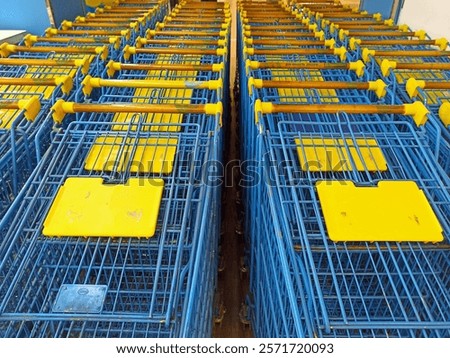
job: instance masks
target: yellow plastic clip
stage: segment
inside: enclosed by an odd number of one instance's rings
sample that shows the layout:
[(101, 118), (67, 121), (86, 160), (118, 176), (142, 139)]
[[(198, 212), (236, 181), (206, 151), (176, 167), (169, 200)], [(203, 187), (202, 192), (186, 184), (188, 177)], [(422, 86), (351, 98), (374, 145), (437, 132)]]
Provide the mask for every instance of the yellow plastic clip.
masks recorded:
[(37, 36), (29, 34), (23, 37), (24, 43), (27, 47), (30, 47), (35, 43), (37, 42)]
[(157, 22), (155, 25), (155, 29), (163, 29), (165, 26), (165, 24), (160, 22)]
[(73, 27), (73, 22), (66, 20), (65, 20), (61, 23), (61, 27), (63, 30), (67, 30)]
[(122, 30), (121, 32), (121, 36), (122, 36), (128, 41), (130, 40), (131, 36), (131, 30), (129, 29), (125, 30)]
[(410, 77), (412, 78), (409, 78), (406, 84), (406, 90), (410, 98), (413, 98), (417, 96), (418, 94), (418, 90), (419, 88), (424, 89), (425, 87), (425, 81), (421, 80), (415, 80), (417, 79)]
[(355, 49), (356, 51), (357, 45), (361, 45), (361, 39), (357, 39), (352, 37), (349, 41), (349, 45), (350, 49), (354, 51)]
[(82, 16), (78, 16), (75, 18), (75, 22), (80, 23), (84, 23), (86, 22), (86, 18)]
[(62, 122), (64, 118), (67, 113), (74, 113), (74, 111), (73, 107), (74, 103), (72, 102), (65, 102), (64, 100), (60, 99), (61, 100), (57, 100), (55, 104), (51, 107), (52, 113), (52, 117), (55, 122), (59, 124), (62, 123)]
[(145, 35), (147, 39), (151, 39), (152, 37), (156, 36), (156, 31), (154, 30), (148, 29), (150, 30), (147, 30)]
[(217, 41), (217, 45), (220, 47), (226, 47), (227, 45), (227, 40), (225, 39), (220, 39)]
[(244, 37), (244, 41), (246, 45), (253, 45), (253, 38)]
[(397, 62), (384, 59), (381, 64), (382, 75), (385, 77), (389, 76), (390, 72), (391, 69), (395, 69), (397, 66)]
[(355, 72), (358, 77), (362, 77), (364, 74), (365, 69), (365, 65), (361, 60), (357, 60), (359, 61), (349, 63), (349, 69)]
[(333, 38), (329, 39), (324, 41), (325, 47), (332, 49), (334, 49), (336, 44), (336, 42)]
[(252, 55), (254, 55), (254, 50), (253, 48), (249, 48), (245, 46), (244, 47), (244, 53), (251, 56)]
[(222, 72), (224, 69), (224, 64), (222, 61), (221, 63), (215, 64), (212, 65), (212, 71), (215, 72)]
[(273, 106), (271, 102), (261, 102), (260, 98), (255, 101), (254, 113), (255, 115), (255, 123), (259, 123), (259, 118), (260, 114), (268, 113), (272, 113), (273, 111)]
[(121, 70), (121, 63), (117, 62), (115, 62), (112, 60), (108, 62), (108, 63), (106, 66), (107, 74), (110, 78), (114, 77), (116, 71)]
[(441, 51), (445, 51), (447, 48), (449, 44), (448, 40), (445, 38), (442, 38), (435, 40), (435, 45), (439, 47)]
[(303, 18), (302, 20), (302, 24), (307, 25), (311, 24), (310, 23), (310, 19), (308, 18)]
[(121, 45), (121, 41), (120, 37), (116, 36), (114, 36), (109, 38), (109, 43), (112, 44), (115, 50), (119, 50)]
[(135, 43), (135, 47), (138, 48), (142, 48), (147, 42), (147, 40), (139, 36), (136, 39)]
[(24, 111), (24, 115), (27, 120), (32, 121), (34, 120), (39, 113), (41, 108), (41, 105), (38, 96), (33, 96), (27, 99), (23, 99), (18, 101), (18, 105), (21, 110)]
[(324, 31), (319, 31), (314, 33), (314, 37), (319, 39), (320, 41), (324, 41), (325, 39), (325, 35)]
[(388, 19), (384, 21), (384, 25), (391, 26), (391, 27), (394, 26), (395, 23), (393, 19)]
[(407, 24), (403, 24), (398, 26), (398, 30), (402, 32), (409, 32), (410, 30), (408, 25)]
[(364, 48), (362, 52), (362, 57), (365, 63), (369, 62), (370, 60), (370, 56), (375, 56), (375, 50), (369, 50), (368, 48)]
[(405, 104), (404, 107), (404, 114), (407, 115), (412, 116), (414, 121), (418, 127), (419, 126), (423, 125), (427, 122), (429, 111), (423, 103), (419, 101), (417, 101), (411, 104)]
[(7, 56), (8, 58), (10, 54), (16, 52), (16, 46), (8, 43), (4, 43), (0, 45), (0, 56), (6, 58)]
[(446, 127), (450, 126), (450, 103), (448, 102), (446, 102), (442, 104), (439, 110), (439, 116), (441, 120)]
[(339, 57), (341, 61), (345, 61), (347, 56), (347, 51), (344, 47), (334, 48), (334, 54), (338, 56), (340, 56)]
[(51, 37), (58, 34), (58, 30), (54, 28), (47, 28), (45, 31), (45, 36), (50, 37)]
[(420, 31), (416, 31), (414, 35), (420, 39), (421, 40), (425, 40), (427, 35), (426, 31), (422, 30), (418, 30)]
[(126, 45), (123, 50), (125, 60), (129, 60), (131, 56), (132, 55), (136, 54), (136, 48), (128, 45)]
[(380, 99), (386, 96), (387, 90), (387, 84), (383, 81), (380, 79), (379, 79), (375, 81), (369, 81), (369, 90), (375, 92), (375, 93), (379, 99)]
[(218, 48), (216, 51), (216, 55), (219, 56), (226, 56), (227, 54), (227, 49), (225, 48)]
[(377, 21), (382, 21), (382, 14), (380, 13), (375, 13), (374, 15), (373, 13), (373, 18)]
[(94, 87), (99, 87), (99, 79), (97, 78), (92, 78), (92, 76), (88, 75), (84, 78), (84, 79), (81, 84), (82, 86), (82, 90), (85, 96), (89, 96), (91, 93)]
[(316, 32), (318, 27), (317, 24), (313, 24), (311, 25), (312, 24), (308, 25), (308, 29), (312, 31)]
[(340, 29), (339, 32), (339, 39), (342, 41), (344, 41), (347, 35), (348, 37), (349, 35), (349, 31), (347, 30)]
[(335, 24), (336, 23), (331, 23), (330, 26), (330, 33), (333, 34), (339, 29), (339, 25)]
[(64, 94), (69, 94), (73, 87), (73, 81), (72, 77), (68, 76), (60, 76), (55, 78), (55, 82), (57, 85), (61, 85), (62, 90)]
[(109, 53), (108, 47), (107, 46), (104, 46), (100, 47), (96, 47), (95, 50), (96, 54), (100, 55), (100, 58), (104, 61), (106, 61), (108, 57)]

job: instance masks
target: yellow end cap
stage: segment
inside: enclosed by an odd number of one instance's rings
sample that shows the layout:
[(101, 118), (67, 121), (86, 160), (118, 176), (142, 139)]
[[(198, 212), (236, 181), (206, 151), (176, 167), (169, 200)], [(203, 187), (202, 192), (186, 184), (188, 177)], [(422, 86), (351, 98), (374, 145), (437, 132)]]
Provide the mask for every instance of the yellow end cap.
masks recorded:
[(61, 100), (57, 100), (55, 104), (51, 107), (52, 113), (52, 117), (55, 123), (61, 124), (64, 118), (67, 113), (74, 113), (73, 107), (74, 103), (72, 102), (65, 102), (64, 100), (60, 99)]
[(425, 85), (425, 81), (421, 80), (415, 80), (417, 79), (410, 77), (412, 78), (409, 78), (406, 84), (406, 90), (410, 98), (412, 98), (417, 97), (419, 88), (424, 89), (426, 84)]
[(370, 60), (370, 56), (375, 56), (375, 50), (369, 50), (368, 48), (364, 48), (362, 51), (362, 57), (365, 63), (369, 62)]
[(224, 70), (224, 64), (222, 61), (221, 63), (215, 64), (212, 65), (212, 71), (215, 72), (220, 72)]
[(34, 120), (39, 113), (41, 108), (41, 105), (38, 96), (33, 96), (27, 99), (23, 99), (18, 101), (18, 105), (21, 110), (24, 111), (24, 115), (27, 120), (32, 121)]
[(334, 48), (334, 54), (338, 56), (340, 56), (339, 57), (341, 61), (345, 61), (347, 56), (347, 51), (344, 47)]
[(114, 36), (109, 38), (109, 43), (112, 44), (115, 50), (119, 50), (120, 49), (121, 41), (120, 37), (116, 36)]
[(420, 31), (416, 31), (414, 35), (420, 39), (421, 40), (425, 40), (427, 35), (426, 31), (422, 30), (418, 30)]
[(69, 94), (73, 87), (73, 81), (72, 77), (68, 76), (61, 76), (55, 78), (55, 82), (57, 85), (61, 85), (62, 90), (64, 94)]
[(249, 25), (244, 25), (243, 28), (244, 30), (249, 31), (251, 30), (251, 26)]
[(166, 16), (164, 20), (164, 21), (169, 22), (173, 20), (174, 19), (170, 16)]
[(100, 47), (96, 47), (95, 50), (96, 54), (100, 55), (100, 58), (104, 61), (106, 61), (108, 57), (109, 53), (108, 47), (107, 46), (104, 46)]
[(83, 74), (87, 74), (89, 70), (90, 64), (90, 56), (86, 56), (81, 59), (76, 59), (74, 60), (75, 66), (80, 67), (81, 67), (81, 73)]
[(373, 13), (373, 18), (377, 21), (382, 21), (382, 14), (380, 13), (375, 13), (374, 15)]
[(445, 38), (442, 38), (435, 40), (435, 45), (439, 47), (441, 51), (445, 51), (447, 48), (449, 44), (448, 40)]
[(27, 47), (31, 47), (33, 44), (37, 42), (37, 36), (29, 34), (26, 34), (23, 39), (24, 43)]
[(220, 39), (217, 41), (217, 45), (220, 47), (226, 47), (227, 45), (227, 40), (225, 39)]
[(340, 29), (339, 32), (339, 39), (342, 41), (344, 41), (347, 36), (349, 36), (349, 31), (347, 30)]
[(429, 111), (423, 103), (419, 101), (417, 101), (411, 104), (405, 104), (404, 107), (404, 114), (407, 115), (412, 116), (414, 121), (417, 126), (420, 126), (425, 124), (428, 118)]
[(320, 32), (315, 32), (314, 35), (314, 37), (319, 39), (320, 41), (324, 41), (325, 37), (325, 35), (324, 31), (318, 31)]
[(64, 30), (66, 30), (70, 29), (73, 25), (74, 24), (70, 21), (64, 20), (61, 24), (61, 28)]
[(448, 102), (446, 102), (442, 104), (439, 110), (439, 116), (441, 120), (446, 127), (450, 126), (450, 103)]
[(361, 45), (361, 39), (357, 39), (352, 37), (349, 41), (349, 45), (350, 49), (354, 51), (355, 49), (356, 51), (357, 45)]
[(150, 29), (146, 31), (146, 37), (149, 39), (155, 36), (156, 36), (156, 31), (154, 30), (150, 30)]
[(214, 104), (205, 104), (205, 114), (210, 115), (220, 115), (223, 113), (223, 109), (222, 102), (218, 101), (220, 102), (218, 102)]
[(89, 96), (91, 93), (94, 87), (91, 82), (91, 80), (93, 80), (92, 76), (88, 75), (83, 79), (83, 80), (81, 83), (82, 91), (85, 96)]
[(143, 45), (147, 44), (147, 40), (139, 36), (136, 39), (135, 43), (135, 47), (138, 48), (142, 48)]
[(387, 90), (387, 84), (383, 81), (380, 79), (379, 79), (375, 81), (369, 81), (369, 90), (375, 92), (375, 93), (379, 99), (380, 99), (386, 96)]
[(308, 29), (312, 31), (316, 32), (318, 27), (317, 24), (311, 24), (313, 25), (308, 25)]
[[(219, 36), (222, 37), (227, 37), (228, 35), (228, 31), (226, 30), (221, 30), (223, 31), (219, 31)], [(245, 35), (248, 36), (250, 36), (250, 32), (248, 32), (248, 35), (247, 34), (247, 32), (245, 32)]]
[(368, 12), (366, 11), (361, 11), (360, 14), (363, 15), (368, 15)]
[(165, 26), (165, 24), (160, 22), (157, 22), (155, 26), (155, 29), (163, 29)]
[(302, 24), (307, 25), (311, 24), (310, 23), (310, 19), (308, 18), (303, 18), (302, 20)]
[(409, 26), (407, 24), (403, 24), (398, 26), (398, 30), (402, 32), (409, 32)]
[(252, 96), (253, 94), (253, 90), (255, 79), (252, 77), (250, 77), (247, 82), (247, 86), (249, 95)]
[(244, 40), (245, 44), (249, 45), (253, 45), (253, 39), (251, 38), (245, 37)]
[(365, 67), (364, 63), (360, 60), (357, 60), (359, 61), (349, 63), (349, 69), (355, 72), (358, 77), (362, 77), (364, 75)]
[(45, 31), (45, 36), (50, 37), (54, 36), (52, 35), (56, 35), (58, 34), (58, 30), (54, 28), (47, 28)]
[(324, 41), (325, 47), (332, 49), (334, 49), (336, 44), (336, 41), (335, 40), (331, 38), (332, 39), (326, 40)]
[(331, 23), (330, 26), (330, 33), (333, 34), (339, 29), (339, 26), (337, 24), (333, 23)]
[(249, 37), (251, 37), (251, 31), (245, 31), (243, 32), (244, 36)]
[(128, 45), (126, 45), (123, 50), (123, 53), (125, 60), (129, 60), (130, 59), (131, 55), (136, 54), (136, 48)]
[(221, 79), (217, 79), (219, 80), (209, 80), (208, 83), (208, 89), (211, 90), (219, 90), (223, 88), (223, 80)]
[(252, 48), (244, 47), (244, 53), (248, 55), (254, 55), (254, 49)]
[(121, 69), (121, 63), (117, 62), (115, 62), (112, 60), (108, 62), (108, 63), (106, 66), (106, 70), (108, 77), (112, 78), (115, 74), (115, 72)]
[(390, 27), (394, 26), (395, 23), (393, 19), (388, 19), (384, 21), (384, 24), (388, 26), (392, 26)]
[(139, 30), (139, 23), (137, 22), (132, 22), (129, 24), (129, 28), (134, 30), (137, 31)]
[(6, 58), (7, 56), (8, 58), (10, 54), (16, 52), (16, 46), (8, 43), (4, 43), (0, 45), (0, 56)]
[(122, 30), (121, 32), (121, 36), (125, 37), (126, 40), (129, 41), (131, 37), (131, 32), (128, 28), (128, 30)]
[(389, 76), (390, 71), (391, 69), (395, 69), (397, 66), (397, 62), (384, 59), (381, 64), (382, 75), (385, 77)]
[(227, 49), (225, 48), (218, 48), (216, 51), (217, 56), (226, 56), (227, 54)]
[(86, 18), (82, 16), (78, 16), (75, 18), (75, 22), (81, 23), (85, 23), (86, 22)]

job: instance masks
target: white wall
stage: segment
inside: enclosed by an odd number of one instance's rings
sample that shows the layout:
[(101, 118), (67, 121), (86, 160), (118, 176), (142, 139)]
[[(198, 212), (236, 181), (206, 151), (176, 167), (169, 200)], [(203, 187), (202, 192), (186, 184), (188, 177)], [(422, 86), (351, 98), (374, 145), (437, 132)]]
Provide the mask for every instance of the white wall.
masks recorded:
[(414, 30), (424, 30), (433, 38), (437, 38), (446, 37), (450, 42), (450, 0), (406, 0), (400, 14), (399, 24), (407, 24)]

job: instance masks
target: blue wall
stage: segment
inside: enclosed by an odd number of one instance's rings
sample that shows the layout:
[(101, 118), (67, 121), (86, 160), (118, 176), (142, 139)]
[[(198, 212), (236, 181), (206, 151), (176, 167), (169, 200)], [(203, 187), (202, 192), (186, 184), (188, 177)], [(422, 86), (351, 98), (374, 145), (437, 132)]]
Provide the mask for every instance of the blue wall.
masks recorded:
[(370, 13), (381, 13), (383, 17), (383, 19), (387, 19), (390, 18), (394, 0), (362, 0), (361, 5), (361, 9), (364, 10), (368, 11)]
[(12, 29), (23, 29), (36, 34), (41, 34), (50, 24), (46, 8), (45, 0), (2, 0), (0, 7), (0, 28), (5, 30)]
[(55, 22), (55, 26), (59, 28), (59, 26), (63, 20), (74, 20), (77, 16), (84, 15), (85, 13), (84, 0), (50, 0), (50, 2)]

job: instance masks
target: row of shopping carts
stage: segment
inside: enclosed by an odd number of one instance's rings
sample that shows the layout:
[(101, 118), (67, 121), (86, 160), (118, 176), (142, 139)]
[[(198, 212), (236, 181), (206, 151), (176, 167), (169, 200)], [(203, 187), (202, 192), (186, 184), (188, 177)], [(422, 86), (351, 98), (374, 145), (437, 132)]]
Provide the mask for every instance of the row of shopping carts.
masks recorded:
[[(3, 215), (18, 193), (49, 144), (49, 135), (53, 122), (48, 115), (50, 108), (59, 99), (70, 100), (87, 74), (100, 74), (105, 67), (107, 59), (117, 59), (121, 48), (141, 31), (155, 24), (167, 10), (167, 2), (150, 3), (145, 7), (139, 6), (133, 9), (127, 2), (112, 9), (98, 9), (96, 14), (91, 13), (72, 22), (64, 21), (60, 29), (48, 28), (42, 36), (27, 34), (19, 45), (4, 43), (0, 46), (0, 69), (1, 83), (0, 96), (2, 111), (0, 121), (0, 215)], [(117, 18), (124, 22), (116, 25)]]
[[(431, 105), (430, 98), (439, 101), (436, 93), (424, 101), (423, 87), (407, 85), (409, 75), (428, 74), (442, 79), (447, 75), (440, 63), (448, 60), (444, 40), (431, 40), (421, 31), (413, 32), (405, 26), (397, 26), (391, 21), (343, 6), (337, 0), (299, 1), (285, 6), (283, 2), (241, 0), (239, 4), (238, 28), (241, 105), (242, 151), (245, 163), (244, 170), (254, 180), (245, 188), (243, 199), (246, 209), (245, 226), (250, 273), (249, 316), (255, 335), (261, 337), (450, 337), (450, 189), (445, 121), (446, 105), (441, 106), (441, 119)], [(428, 67), (416, 67), (408, 74), (404, 65), (434, 63)], [(412, 99), (401, 95), (411, 91), (411, 87), (417, 90)], [(389, 61), (387, 76), (381, 75), (387, 66), (385, 60)], [(401, 38), (389, 38), (391, 31)], [(370, 45), (369, 51), (360, 47)]]
[[(70, 96), (55, 95), (44, 118), (58, 125), (48, 149), (40, 154), (39, 162), (0, 223), (0, 336), (5, 337), (201, 337), (211, 335), (217, 267), (217, 249), (220, 220), (220, 189), (208, 166), (217, 166), (222, 158), (222, 118), (226, 118), (223, 109), (228, 100), (228, 49), (230, 25), (229, 5), (225, 3), (182, 1), (166, 17), (167, 1), (125, 0), (113, 6), (101, 8), (71, 22), (66, 20), (58, 30), (48, 30), (44, 39), (29, 36), (25, 38), (33, 49), (46, 39), (55, 46), (54, 63), (73, 60), (74, 54), (61, 58), (55, 55), (68, 48), (99, 51), (88, 71), (80, 75)], [(98, 42), (104, 42), (110, 56), (101, 57)], [(60, 39), (70, 36), (70, 45)]]

